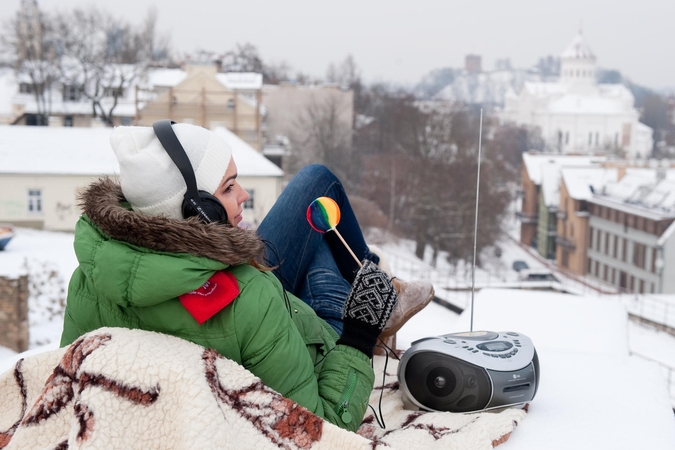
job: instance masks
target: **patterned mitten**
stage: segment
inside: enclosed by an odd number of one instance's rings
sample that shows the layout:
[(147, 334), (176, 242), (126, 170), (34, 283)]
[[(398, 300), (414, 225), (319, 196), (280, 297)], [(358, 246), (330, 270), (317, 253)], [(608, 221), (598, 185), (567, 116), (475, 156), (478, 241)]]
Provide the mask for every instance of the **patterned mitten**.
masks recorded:
[(392, 283), (387, 275), (373, 262), (365, 260), (362, 267), (357, 273), (350, 293), (343, 306), (342, 317), (344, 326), (342, 334), (337, 343), (353, 347), (372, 357), (374, 347), (381, 332), (384, 328), (397, 302), (397, 295)]

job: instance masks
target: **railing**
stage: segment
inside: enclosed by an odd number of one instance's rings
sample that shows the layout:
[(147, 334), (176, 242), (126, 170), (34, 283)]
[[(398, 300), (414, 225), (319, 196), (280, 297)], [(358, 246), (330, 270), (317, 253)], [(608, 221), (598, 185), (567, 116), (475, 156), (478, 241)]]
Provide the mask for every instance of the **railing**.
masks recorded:
[(560, 246), (565, 247), (572, 249), (575, 249), (576, 247), (575, 241), (565, 236), (560, 236), (559, 234), (556, 239), (556, 244)]
[(645, 360), (658, 364), (665, 378), (671, 404), (674, 410), (675, 408), (675, 368), (671, 367), (666, 364), (661, 362), (637, 353), (631, 352), (630, 354), (638, 357)]
[(530, 213), (518, 212), (517, 211), (516, 216), (522, 223), (537, 223), (538, 219), (538, 215), (535, 213)]
[(564, 210), (559, 210), (556, 214), (556, 218), (558, 219), (565, 220), (567, 217), (567, 212)]

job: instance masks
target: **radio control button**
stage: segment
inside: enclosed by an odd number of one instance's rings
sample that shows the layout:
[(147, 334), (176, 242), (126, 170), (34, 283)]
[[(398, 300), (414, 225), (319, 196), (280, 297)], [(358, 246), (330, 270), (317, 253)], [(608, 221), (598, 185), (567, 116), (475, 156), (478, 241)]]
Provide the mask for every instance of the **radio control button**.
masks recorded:
[(452, 340), (446, 340), (443, 342), (450, 344), (456, 344), (456, 341)]

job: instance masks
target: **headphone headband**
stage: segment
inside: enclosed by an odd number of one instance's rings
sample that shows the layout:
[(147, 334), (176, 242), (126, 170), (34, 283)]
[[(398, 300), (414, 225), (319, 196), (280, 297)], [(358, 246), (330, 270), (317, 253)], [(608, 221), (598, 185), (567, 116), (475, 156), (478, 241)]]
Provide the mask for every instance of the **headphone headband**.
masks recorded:
[(153, 129), (160, 142), (174, 163), (181, 173), (187, 186), (187, 190), (185, 196), (185, 200), (189, 202), (198, 214), (209, 223), (213, 221), (204, 211), (200, 198), (195, 175), (188, 157), (183, 148), (172, 127), (175, 122), (168, 119), (153, 122)]

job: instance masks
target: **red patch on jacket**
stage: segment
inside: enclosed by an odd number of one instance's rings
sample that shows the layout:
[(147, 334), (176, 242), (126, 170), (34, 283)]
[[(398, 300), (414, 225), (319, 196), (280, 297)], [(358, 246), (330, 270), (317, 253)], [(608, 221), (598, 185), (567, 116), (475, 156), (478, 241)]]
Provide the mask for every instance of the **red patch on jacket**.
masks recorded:
[(240, 294), (240, 289), (236, 279), (230, 272), (218, 271), (203, 285), (198, 289), (179, 296), (180, 301), (184, 307), (197, 321), (200, 325), (231, 303)]

